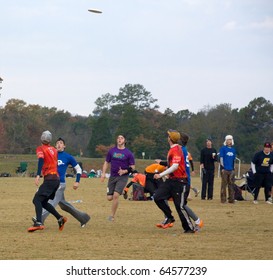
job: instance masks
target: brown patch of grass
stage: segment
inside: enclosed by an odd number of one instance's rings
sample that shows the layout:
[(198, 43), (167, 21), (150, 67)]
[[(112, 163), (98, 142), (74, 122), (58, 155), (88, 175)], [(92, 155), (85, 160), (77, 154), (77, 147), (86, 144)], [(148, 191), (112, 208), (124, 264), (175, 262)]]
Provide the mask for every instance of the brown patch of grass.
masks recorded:
[[(36, 189), (33, 178), (0, 178), (1, 201), (0, 208), (1, 215), (0, 250), (0, 259), (5, 260), (118, 260), (165, 260), (172, 259), (225, 260), (272, 259), (272, 254), (268, 247), (273, 229), (273, 225), (270, 221), (270, 213), (272, 213), (272, 205), (265, 204), (263, 200), (263, 189), (261, 193), (260, 202), (257, 206), (252, 203), (252, 196), (248, 195), (249, 201), (238, 202), (234, 205), (220, 203), (219, 198), (220, 179), (216, 178), (214, 196), (214, 201), (201, 201), (199, 197), (189, 201), (189, 205), (204, 221), (205, 225), (200, 233), (192, 235), (183, 235), (181, 225), (175, 209), (171, 203), (176, 221), (174, 227), (165, 230), (156, 228), (155, 224), (163, 219), (162, 213), (152, 201), (138, 202), (126, 200), (121, 197), (116, 219), (113, 223), (107, 220), (110, 211), (111, 203), (106, 200), (106, 183), (101, 183), (99, 179), (82, 179), (80, 187), (76, 192), (72, 188), (73, 178), (67, 179), (66, 199), (69, 201), (81, 199), (82, 203), (73, 204), (78, 208), (91, 214), (92, 218), (85, 228), (81, 228), (78, 222), (74, 218), (57, 207), (58, 211), (68, 216), (68, 221), (63, 231), (59, 233), (57, 222), (53, 216), (49, 216), (45, 224), (45, 230), (28, 234), (27, 229), (31, 224), (31, 218), (34, 214), (34, 207), (32, 199)], [(194, 176), (192, 185), (200, 187), (200, 178)]]

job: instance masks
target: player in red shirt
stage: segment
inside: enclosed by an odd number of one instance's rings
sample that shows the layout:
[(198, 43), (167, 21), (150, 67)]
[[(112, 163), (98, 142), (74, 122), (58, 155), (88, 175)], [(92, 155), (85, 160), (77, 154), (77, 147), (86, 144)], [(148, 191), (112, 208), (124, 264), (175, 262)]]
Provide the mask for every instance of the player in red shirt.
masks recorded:
[(38, 160), (38, 167), (37, 174), (35, 180), (35, 185), (39, 186), (40, 175), (43, 174), (44, 180), (40, 186), (35, 194), (33, 199), (33, 203), (35, 206), (36, 216), (36, 220), (32, 227), (28, 228), (28, 232), (33, 232), (37, 230), (42, 230), (45, 228), (42, 222), (42, 212), (43, 208), (55, 216), (58, 221), (59, 229), (61, 232), (68, 218), (61, 216), (57, 211), (48, 201), (50, 199), (54, 199), (55, 194), (60, 184), (60, 181), (57, 169), (58, 153), (54, 147), (50, 146), (50, 142), (52, 141), (52, 134), (48, 131), (43, 131), (41, 138), (42, 145), (36, 148), (36, 152)]
[(175, 207), (180, 219), (185, 233), (195, 233), (194, 226), (191, 221), (189, 216), (184, 206), (186, 198), (186, 194), (187, 177), (185, 163), (183, 153), (180, 145), (177, 144), (180, 139), (180, 133), (174, 130), (168, 130), (168, 142), (170, 146), (170, 149), (167, 156), (168, 168), (164, 171), (158, 174), (153, 175), (155, 179), (158, 179), (168, 175), (168, 177), (166, 180), (156, 191), (154, 196), (154, 200), (158, 207), (163, 211), (165, 216), (167, 217), (164, 223), (161, 227), (164, 228), (172, 227), (175, 220), (172, 214), (171, 208), (169, 206), (166, 202), (166, 199), (173, 198), (174, 203)]

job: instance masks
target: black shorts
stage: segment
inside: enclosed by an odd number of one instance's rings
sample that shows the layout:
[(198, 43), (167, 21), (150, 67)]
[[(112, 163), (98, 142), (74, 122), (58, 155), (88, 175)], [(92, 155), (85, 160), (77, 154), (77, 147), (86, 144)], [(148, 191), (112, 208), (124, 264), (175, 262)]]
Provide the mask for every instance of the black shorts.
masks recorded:
[(47, 180), (45, 179), (41, 186), (39, 188), (36, 194), (36, 196), (37, 196), (44, 199), (54, 199), (55, 195), (56, 192), (59, 187), (60, 183), (60, 180), (58, 179)]

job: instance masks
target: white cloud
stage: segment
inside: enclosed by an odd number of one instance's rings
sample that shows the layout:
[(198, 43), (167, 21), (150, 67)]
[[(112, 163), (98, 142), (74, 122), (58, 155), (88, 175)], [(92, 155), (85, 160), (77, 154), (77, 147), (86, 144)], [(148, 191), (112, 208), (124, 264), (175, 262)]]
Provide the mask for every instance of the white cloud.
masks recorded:
[(246, 24), (245, 25), (241, 24), (234, 20), (228, 22), (224, 24), (223, 29), (229, 31), (241, 29), (273, 29), (273, 17), (267, 17), (262, 21), (257, 21)]
[(223, 28), (224, 30), (228, 30), (228, 31), (236, 29), (238, 26), (236, 21), (230, 21), (226, 23)]
[[(97, 1), (97, 5), (86, 0), (68, 1), (61, 0), (35, 1), (12, 0), (14, 1), (2, 1), (1, 9), (0, 26), (5, 26), (1, 33), (0, 54), (1, 52), (0, 75), (3, 79), (0, 103), (1, 107), (9, 98), (19, 98), (31, 104), (38, 103), (43, 106), (53, 106), (75, 113), (87, 115), (92, 112), (94, 102), (100, 95), (108, 92), (115, 95), (127, 83), (140, 83), (157, 98), (161, 111), (168, 107), (175, 111), (186, 108), (195, 112), (206, 104), (214, 105), (223, 102), (231, 102), (235, 108), (247, 104), (248, 100), (237, 97), (244, 95), (250, 98), (262, 95), (272, 100), (273, 83), (271, 78), (273, 74), (272, 39), (268, 34), (273, 28), (273, 9), (272, 0), (175, 0), (171, 1), (155, 0), (145, 1), (111, 0)], [(97, 8), (103, 11), (102, 15), (91, 14), (86, 10), (90, 8)], [(177, 102), (177, 96), (182, 96), (181, 102)], [(72, 98), (63, 98), (64, 94)]]
[(259, 22), (254, 22), (250, 24), (250, 27), (257, 29), (273, 29), (273, 17), (266, 17), (263, 21)]

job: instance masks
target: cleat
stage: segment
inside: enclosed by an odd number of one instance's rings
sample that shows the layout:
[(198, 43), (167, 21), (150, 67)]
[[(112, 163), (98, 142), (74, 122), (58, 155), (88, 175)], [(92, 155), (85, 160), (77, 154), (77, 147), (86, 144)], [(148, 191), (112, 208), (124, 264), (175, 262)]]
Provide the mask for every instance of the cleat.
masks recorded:
[(196, 224), (195, 229), (196, 232), (200, 231), (201, 229), (204, 225), (204, 224), (203, 220), (200, 220), (199, 224)]
[(28, 232), (33, 232), (37, 230), (42, 230), (46, 227), (41, 223), (36, 221), (33, 225), (32, 227), (28, 228)]
[(194, 230), (185, 230), (184, 233), (187, 234), (195, 234), (197, 232)]
[(113, 222), (114, 222), (114, 217), (113, 216), (109, 216), (108, 219), (108, 221)]
[(87, 220), (83, 223), (81, 223), (81, 226), (82, 228), (86, 226), (86, 225), (90, 219), (91, 218), (88, 214), (87, 216)]
[(270, 200), (267, 200), (266, 203), (269, 204), (273, 204)]
[(128, 198), (128, 194), (127, 191), (124, 191), (123, 194), (123, 198), (126, 199)]
[(62, 217), (58, 220), (59, 230), (60, 231), (62, 231), (64, 227), (64, 225), (67, 221), (67, 218), (66, 217)]
[(162, 226), (162, 224), (163, 226), (167, 219), (166, 217), (161, 223), (157, 223), (156, 226), (157, 227), (161, 228)]
[(162, 223), (156, 224), (157, 227), (165, 229), (171, 227), (173, 227), (175, 220), (174, 218), (165, 218), (165, 219)]

